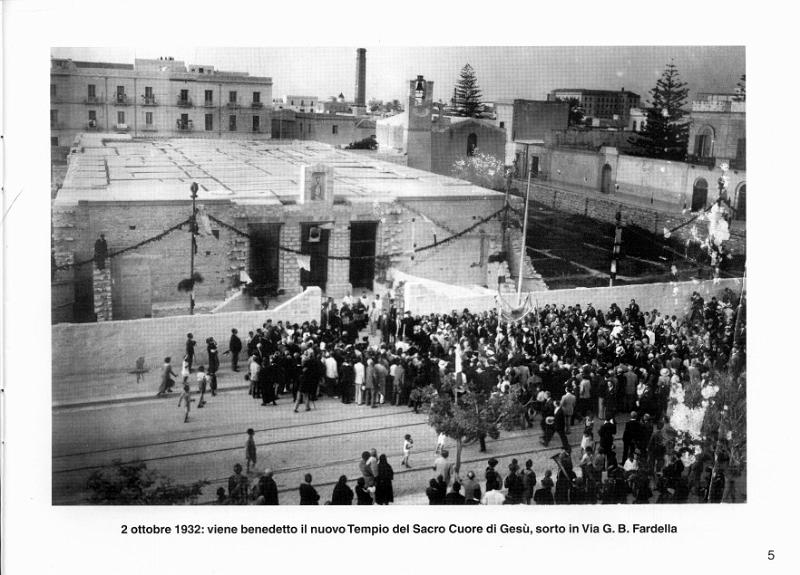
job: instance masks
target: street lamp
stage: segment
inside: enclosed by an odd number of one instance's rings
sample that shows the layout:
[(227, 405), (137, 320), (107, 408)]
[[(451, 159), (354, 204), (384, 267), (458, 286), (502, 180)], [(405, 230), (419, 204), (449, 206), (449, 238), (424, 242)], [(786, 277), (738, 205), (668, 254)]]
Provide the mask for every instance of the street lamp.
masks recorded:
[(197, 248), (196, 238), (197, 232), (197, 214), (196, 201), (199, 187), (197, 183), (193, 182), (190, 187), (192, 203), (191, 232), (190, 272), (191, 289), (190, 292), (190, 315), (192, 315), (195, 307), (194, 280), (194, 259)]

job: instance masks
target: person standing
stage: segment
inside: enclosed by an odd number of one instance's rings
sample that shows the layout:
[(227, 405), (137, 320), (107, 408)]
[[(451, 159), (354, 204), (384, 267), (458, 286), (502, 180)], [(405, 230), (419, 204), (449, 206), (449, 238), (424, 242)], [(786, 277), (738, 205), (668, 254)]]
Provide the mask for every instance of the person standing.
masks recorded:
[(386, 385), (386, 381), (388, 373), (386, 366), (380, 361), (376, 361), (373, 366), (373, 385), (372, 408), (377, 407), (384, 402)]
[(385, 454), (381, 454), (379, 458), (377, 469), (376, 483), (375, 500), (378, 505), (386, 505), (394, 501), (393, 487), (392, 483), (394, 474), (392, 467), (388, 462)]
[(267, 505), (279, 505), (278, 492), (277, 484), (273, 478), (273, 473), (271, 469), (266, 469), (263, 476), (259, 480), (258, 485), (259, 497), (263, 498), (260, 504)]
[(250, 427), (246, 432), (248, 436), (246, 444), (245, 452), (246, 460), (246, 473), (249, 475), (251, 463), (255, 470), (255, 468), (257, 457), (256, 449), (256, 445), (254, 439), (254, 430)]
[(198, 408), (203, 408), (206, 404), (204, 397), (207, 387), (207, 375), (203, 366), (202, 365), (198, 367), (198, 370), (196, 376), (198, 388), (198, 391), (200, 395), (198, 402)]
[(400, 466), (404, 466), (408, 468), (411, 468), (409, 461), (411, 451), (413, 448), (413, 442), (412, 438), (410, 434), (406, 434), (404, 437), (403, 450), (403, 458)]
[(469, 471), (463, 485), (465, 501), (465, 504), (470, 505), (475, 505), (480, 504), (482, 492), (479, 482), (475, 480), (475, 474), (473, 471)]
[(366, 484), (364, 477), (358, 477), (355, 492), (357, 500), (357, 505), (373, 505), (373, 501), (372, 496)]
[(453, 482), (452, 489), (445, 497), (445, 505), (465, 505), (465, 497), (460, 493), (461, 489), (461, 484), (457, 480)]
[(560, 401), (561, 408), (564, 412), (565, 432), (569, 434), (571, 425), (574, 420), (576, 403), (576, 398), (570, 387), (565, 388), (565, 392)]
[(228, 478), (228, 491), (231, 502), (233, 504), (243, 505), (247, 503), (248, 488), (249, 484), (248, 478), (244, 475), (242, 475), (242, 468), (241, 464), (237, 463), (234, 466), (234, 474)]
[(335, 358), (332, 355), (330, 351), (326, 351), (324, 363), (325, 371), (325, 385), (328, 395), (337, 398), (339, 397), (338, 384), (338, 380), (339, 376), (338, 371), (338, 365)]
[(537, 481), (536, 475), (532, 468), (533, 463), (532, 460), (528, 459), (525, 464), (525, 468), (522, 473), (523, 487), (523, 500), (525, 505), (530, 505), (533, 497), (534, 491)]
[(301, 484), (299, 488), (300, 498), (300, 505), (318, 505), (320, 497), (317, 491), (312, 484), (312, 474), (305, 474), (304, 479), (304, 483)]
[(207, 345), (208, 365), (208, 373), (216, 374), (219, 368), (219, 364), (218, 347), (216, 342), (213, 337), (209, 337), (206, 341)]
[(358, 405), (363, 405), (364, 401), (365, 379), (365, 367), (360, 356), (359, 355), (354, 366), (354, 391), (355, 403)]
[(452, 465), (448, 458), (449, 454), (448, 450), (444, 449), (434, 462), (433, 469), (436, 475), (442, 477), (446, 486), (449, 485), (452, 473)]
[(369, 489), (375, 486), (375, 477), (373, 474), (371, 466), (369, 465), (370, 455), (369, 451), (362, 452), (361, 460), (359, 463), (359, 469), (362, 475), (361, 479), (364, 479), (365, 488)]
[(249, 371), (249, 382), (250, 380), (249, 394), (254, 398), (258, 397), (259, 389), (259, 379), (261, 370), (261, 366), (256, 355), (250, 356)]
[(347, 476), (342, 475), (334, 487), (331, 498), (331, 505), (351, 505), (354, 498), (354, 492), (347, 484)]
[(240, 337), (239, 339), (237, 329), (233, 328), (231, 331), (231, 337), (229, 343), (229, 351), (231, 355), (231, 367), (232, 371), (237, 372), (239, 371), (238, 365), (239, 357), (243, 347)]
[(193, 334), (188, 332), (187, 339), (185, 345), (185, 352), (186, 360), (188, 363), (189, 371), (191, 371), (195, 353), (195, 349), (197, 342), (193, 338)]

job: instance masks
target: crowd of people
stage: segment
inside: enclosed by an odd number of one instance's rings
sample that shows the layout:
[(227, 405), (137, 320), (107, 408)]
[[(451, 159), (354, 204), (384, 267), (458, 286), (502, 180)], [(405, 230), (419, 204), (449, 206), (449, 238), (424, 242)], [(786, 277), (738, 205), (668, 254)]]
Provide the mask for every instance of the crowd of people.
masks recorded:
[[(692, 295), (689, 313), (684, 317), (662, 315), (658, 310), (642, 310), (634, 299), (624, 309), (613, 303), (608, 309), (547, 304), (517, 321), (507, 322), (495, 311), (476, 313), (466, 311), (416, 316), (399, 308), (391, 295), (355, 298), (348, 296), (338, 305), (329, 297), (322, 307), (320, 319), (297, 324), (269, 320), (249, 334), (243, 344), (234, 329), (225, 355), (230, 355), (232, 370), (237, 371), (240, 353), (246, 352), (249, 393), (264, 406), (273, 406), (281, 396), (291, 394), (294, 411), (313, 409), (317, 399), (324, 396), (375, 409), (385, 404), (402, 405), (419, 412), (429, 395), (421, 390), (471, 389), (481, 393), (513, 394), (525, 408), (523, 426), (532, 426), (538, 418), (544, 447), (558, 434), (561, 443), (555, 479), (546, 471), (537, 483), (535, 471), (512, 460), (501, 482), (499, 472), (487, 470), (482, 491), (474, 475), (436, 474), (426, 490), (431, 503), (497, 501), (502, 494), (507, 502), (536, 502), (536, 489), (556, 488), (551, 498), (543, 492), (539, 502), (585, 502), (621, 500), (623, 489), (636, 500), (649, 500), (648, 492), (657, 487), (660, 500), (682, 500), (703, 487), (705, 464), (685, 470), (673, 449), (675, 438), (669, 424), (669, 390), (686, 382), (702, 385), (716, 371), (728, 369), (736, 378), (745, 371), (744, 335), (735, 331), (739, 296), (728, 288), (719, 296), (704, 300), (697, 291)], [(209, 363), (198, 383), (201, 407), (206, 388), (215, 393), (219, 361), (216, 341), (206, 339)], [(369, 493), (378, 504), (387, 500), (362, 472), (353, 495), (361, 503)], [(577, 421), (584, 426), (580, 452), (574, 460), (568, 435)], [(186, 386), (196, 347), (191, 335), (187, 338), (183, 374)], [(350, 488), (344, 476), (339, 480), (336, 501), (344, 501)], [(175, 377), (167, 360), (160, 393), (169, 391), (170, 374)], [(618, 421), (629, 417), (622, 434), (622, 452), (617, 455)], [(372, 454), (370, 468), (384, 462), (383, 473), (393, 472), (385, 458)]]

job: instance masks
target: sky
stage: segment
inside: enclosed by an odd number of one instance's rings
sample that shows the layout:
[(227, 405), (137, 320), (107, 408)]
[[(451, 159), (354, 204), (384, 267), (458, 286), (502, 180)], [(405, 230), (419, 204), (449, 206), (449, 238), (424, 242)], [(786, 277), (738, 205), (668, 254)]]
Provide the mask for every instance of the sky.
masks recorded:
[(404, 99), (407, 92), (407, 81), (421, 74), (434, 82), (434, 99), (448, 100), (462, 67), (468, 62), (475, 70), (484, 101), (519, 98), (544, 99), (549, 91), (557, 88), (624, 89), (640, 94), (645, 102), (667, 63), (674, 61), (682, 80), (688, 83), (690, 100), (699, 92), (733, 92), (741, 75), (745, 73), (745, 48), (740, 46), (573, 46), (505, 47), (501, 46), (423, 47), (367, 46), (346, 47), (194, 48), (52, 48), (51, 56), (85, 60), (130, 63), (136, 58), (154, 58), (171, 56), (188, 64), (214, 65), (217, 69), (248, 72), (252, 75), (267, 76), (273, 78), (273, 98), (288, 94), (325, 98), (343, 93), (349, 101), (354, 95), (356, 47), (367, 48), (367, 99)]

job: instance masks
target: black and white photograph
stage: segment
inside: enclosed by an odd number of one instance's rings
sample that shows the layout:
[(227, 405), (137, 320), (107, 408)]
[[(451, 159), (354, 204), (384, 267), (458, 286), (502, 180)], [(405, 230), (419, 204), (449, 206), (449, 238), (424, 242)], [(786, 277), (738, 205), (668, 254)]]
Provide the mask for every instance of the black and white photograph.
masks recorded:
[[(163, 565), (119, 565), (119, 571), (228, 573), (255, 567), (248, 550), (286, 558), (266, 567), (346, 568), (348, 553), (399, 574), (417, 565), (488, 570), (529, 553), (542, 568), (579, 569), (578, 549), (604, 549), (616, 567), (673, 555), (681, 561), (654, 564), (653, 572), (670, 572), (682, 565), (791, 569), (788, 520), (796, 503), (781, 479), (792, 481), (793, 369), (793, 228), (791, 143), (775, 140), (779, 89), (766, 87), (784, 65), (735, 14), (709, 6), (682, 9), (632, 6), (624, 15), (583, 22), (583, 8), (482, 5), (470, 17), (455, 7), (307, 7), (201, 4), (154, 8), (148, 1), (119, 12), (43, 3), (39, 12), (18, 2), (4, 16), (4, 166), (2, 552), (18, 570), (77, 572), (118, 572), (108, 558), (143, 560), (153, 545), (172, 555)], [(75, 548), (59, 541), (49, 557), (13, 543), (38, 533), (48, 539), (73, 534)], [(748, 152), (757, 193), (748, 199)], [(35, 120), (22, 112), (33, 90)]]
[[(681, 47), (446, 48), (257, 49), (194, 48), (185, 56), (138, 57), (141, 50), (53, 49), (51, 58), (53, 504), (371, 505), (740, 503), (747, 501), (746, 300), (746, 76), (744, 47)], [(535, 62), (538, 68), (509, 82), (503, 61)], [(304, 68), (283, 78), (269, 70), (289, 57)]]

